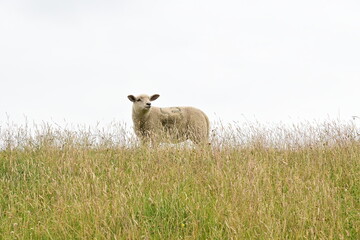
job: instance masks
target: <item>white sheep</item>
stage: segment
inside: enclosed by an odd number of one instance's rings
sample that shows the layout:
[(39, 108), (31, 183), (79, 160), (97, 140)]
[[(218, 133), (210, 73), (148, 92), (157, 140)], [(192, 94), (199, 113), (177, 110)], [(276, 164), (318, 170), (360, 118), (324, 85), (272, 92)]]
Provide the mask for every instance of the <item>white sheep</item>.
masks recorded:
[(161, 95), (155, 94), (149, 97), (148, 95), (143, 94), (136, 97), (129, 94), (128, 99), (133, 102), (132, 113), (132, 117), (134, 125), (134, 129), (136, 134), (144, 144), (145, 142), (155, 144), (162, 142), (176, 143), (190, 140), (196, 144), (209, 144), (209, 121), (205, 113), (198, 109), (191, 107), (174, 107), (160, 108), (151, 106), (151, 101), (155, 100)]

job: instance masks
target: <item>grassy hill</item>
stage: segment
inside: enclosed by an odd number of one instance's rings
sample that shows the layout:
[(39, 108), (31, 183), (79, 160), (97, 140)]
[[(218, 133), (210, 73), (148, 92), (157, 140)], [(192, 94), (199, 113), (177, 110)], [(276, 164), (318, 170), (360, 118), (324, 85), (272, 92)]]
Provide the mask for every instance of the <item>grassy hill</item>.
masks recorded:
[(133, 139), (121, 128), (111, 132), (79, 130), (70, 131), (46, 125), (30, 130), (26, 127), (14, 127), (2, 128), (0, 132), (2, 147), (0, 154), (0, 239), (360, 239), (360, 144), (358, 131), (354, 126), (323, 123), (318, 125), (304, 124), (300, 126), (267, 128), (255, 125), (244, 128), (237, 125), (225, 126), (218, 125), (213, 134), (211, 147), (162, 146), (158, 148), (136, 147)]

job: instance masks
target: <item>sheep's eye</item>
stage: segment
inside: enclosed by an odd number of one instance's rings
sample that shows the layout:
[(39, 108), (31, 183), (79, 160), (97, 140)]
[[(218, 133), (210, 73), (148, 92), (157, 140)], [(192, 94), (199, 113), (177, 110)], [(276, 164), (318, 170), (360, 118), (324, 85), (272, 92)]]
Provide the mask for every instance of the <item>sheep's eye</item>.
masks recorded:
[(137, 99), (137, 102), (140, 102), (141, 100), (142, 99)]

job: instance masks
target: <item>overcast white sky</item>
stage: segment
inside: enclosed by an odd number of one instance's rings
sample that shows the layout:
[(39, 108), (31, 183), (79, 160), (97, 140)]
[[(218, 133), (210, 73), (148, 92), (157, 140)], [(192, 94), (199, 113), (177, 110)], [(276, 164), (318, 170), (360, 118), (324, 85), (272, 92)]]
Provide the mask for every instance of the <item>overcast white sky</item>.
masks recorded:
[(157, 106), (193, 106), (203, 109), (213, 121), (219, 119), (226, 122), (241, 121), (245, 118), (256, 119), (260, 122), (289, 122), (301, 119), (309, 120), (335, 118), (351, 119), (352, 115), (360, 115), (360, 0), (304, 0), (300, 1), (278, 0), (197, 0), (119, 0), (115, 1), (97, 0), (65, 0), (61, 1), (39, 0), (0, 0), (0, 124), (7, 121), (7, 115), (13, 122), (22, 122), (26, 116), (29, 121), (44, 121), (77, 123), (91, 125), (97, 122), (123, 121), (131, 124), (131, 104), (126, 95), (144, 93), (151, 94), (158, 93), (162, 96), (153, 104)]

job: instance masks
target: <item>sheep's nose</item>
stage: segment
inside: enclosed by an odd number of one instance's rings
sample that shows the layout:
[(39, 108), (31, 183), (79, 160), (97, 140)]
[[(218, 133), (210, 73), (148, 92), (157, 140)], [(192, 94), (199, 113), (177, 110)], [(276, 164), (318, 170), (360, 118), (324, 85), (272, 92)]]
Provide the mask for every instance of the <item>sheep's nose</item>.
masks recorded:
[(149, 102), (145, 104), (148, 106), (151, 106), (151, 103)]

